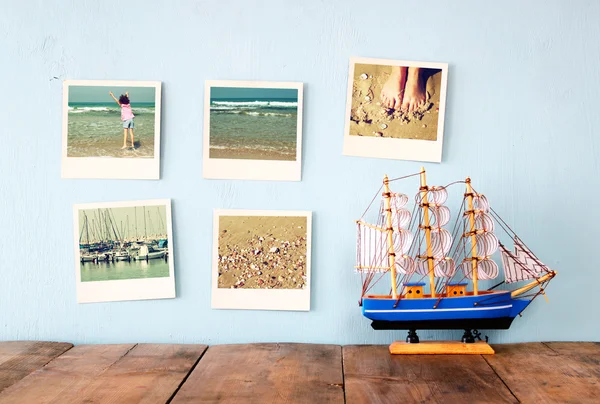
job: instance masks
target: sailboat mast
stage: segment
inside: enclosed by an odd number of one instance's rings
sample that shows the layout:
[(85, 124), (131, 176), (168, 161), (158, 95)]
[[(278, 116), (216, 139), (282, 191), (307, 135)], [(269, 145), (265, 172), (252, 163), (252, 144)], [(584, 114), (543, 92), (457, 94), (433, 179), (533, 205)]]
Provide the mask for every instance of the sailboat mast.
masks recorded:
[(387, 175), (384, 175), (383, 186), (384, 184), (384, 191), (383, 195), (384, 199), (384, 204), (386, 215), (387, 234), (388, 252), (388, 260), (391, 279), (392, 296), (393, 300), (398, 298), (397, 291), (396, 278), (395, 255), (393, 239), (393, 228), (391, 206), (391, 193), (389, 187), (389, 180)]
[(470, 234), (472, 247), (471, 254), (472, 277), (473, 285), (473, 291), (474, 295), (478, 295), (478, 284), (477, 261), (477, 246), (476, 242), (475, 219), (475, 214), (473, 204), (473, 190), (471, 185), (471, 181), (468, 176), (465, 181), (467, 188), (467, 198), (469, 215), (470, 229)]
[(422, 201), (421, 205), (423, 208), (423, 215), (424, 223), (423, 223), (426, 239), (426, 245), (428, 268), (428, 272), (430, 284), (430, 292), (432, 297), (436, 297), (435, 290), (435, 286), (434, 267), (431, 243), (431, 230), (429, 218), (428, 196), (427, 195), (426, 173), (424, 167), (422, 167), (420, 175), (421, 183), (421, 193)]

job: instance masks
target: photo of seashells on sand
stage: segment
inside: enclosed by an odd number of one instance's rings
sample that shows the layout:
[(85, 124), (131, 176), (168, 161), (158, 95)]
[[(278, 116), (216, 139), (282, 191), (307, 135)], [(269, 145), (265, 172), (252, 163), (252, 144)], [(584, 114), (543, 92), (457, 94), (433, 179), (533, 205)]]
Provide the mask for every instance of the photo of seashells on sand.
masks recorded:
[(432, 141), (437, 140), (437, 132), (440, 104), (441, 69), (425, 68), (414, 66), (394, 66), (356, 63), (354, 70), (350, 124), (350, 135), (427, 140)]
[(303, 216), (219, 216), (218, 245), (218, 288), (245, 289), (303, 289), (307, 287), (307, 217)]

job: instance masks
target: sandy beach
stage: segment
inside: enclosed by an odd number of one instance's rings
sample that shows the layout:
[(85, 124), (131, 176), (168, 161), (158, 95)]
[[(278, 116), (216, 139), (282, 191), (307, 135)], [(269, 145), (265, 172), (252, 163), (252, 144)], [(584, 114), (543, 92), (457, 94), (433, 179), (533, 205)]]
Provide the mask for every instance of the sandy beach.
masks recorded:
[(398, 110), (389, 109), (381, 105), (380, 98), (382, 88), (390, 74), (391, 66), (367, 64), (355, 64), (350, 121), (350, 135), (357, 136), (368, 136), (424, 140), (433, 141), (437, 140), (441, 79), (441, 71), (437, 70), (427, 79), (426, 89), (428, 95), (426, 105), (417, 111), (404, 113)]
[(237, 159), (260, 160), (296, 161), (295, 154), (291, 155), (291, 154), (282, 153), (277, 151), (259, 150), (224, 149), (210, 148), (209, 153), (209, 158), (224, 159)]
[(218, 288), (282, 289), (302, 289), (306, 287), (307, 231), (307, 222), (306, 217), (275, 216), (220, 216), (219, 221), (218, 250)]

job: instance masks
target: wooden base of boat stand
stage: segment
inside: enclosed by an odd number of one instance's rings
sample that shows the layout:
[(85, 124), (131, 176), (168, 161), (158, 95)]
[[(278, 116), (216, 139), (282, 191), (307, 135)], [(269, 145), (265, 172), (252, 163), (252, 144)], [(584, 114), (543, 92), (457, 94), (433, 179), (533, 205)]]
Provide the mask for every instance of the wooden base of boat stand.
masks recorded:
[(466, 330), (461, 341), (428, 341), (420, 342), (415, 329), (410, 329), (406, 341), (396, 341), (389, 346), (389, 350), (391, 354), (494, 354), (495, 352), (488, 343), (480, 340), (475, 343), (475, 336), (479, 337), (480, 333), (475, 330)]
[(396, 341), (389, 346), (389, 350), (391, 354), (494, 354), (495, 352), (489, 344), (483, 341), (480, 341), (472, 343), (465, 343), (458, 341), (427, 341), (416, 343), (409, 343), (402, 341)]

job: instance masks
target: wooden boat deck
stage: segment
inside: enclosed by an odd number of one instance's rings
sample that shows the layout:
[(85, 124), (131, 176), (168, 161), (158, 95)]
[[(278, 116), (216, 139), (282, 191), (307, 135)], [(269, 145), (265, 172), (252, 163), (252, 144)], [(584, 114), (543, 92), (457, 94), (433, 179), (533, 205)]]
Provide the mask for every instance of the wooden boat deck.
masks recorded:
[(81, 345), (52, 342), (0, 342), (0, 403), (195, 403), (199, 402), (258, 403), (409, 403), (416, 402), (439, 403), (553, 403), (598, 403), (600, 395), (600, 343), (587, 342), (581, 343), (555, 342), (493, 345), (497, 355), (389, 355), (388, 346), (363, 345), (354, 346), (276, 343), (214, 346), (157, 344)]

